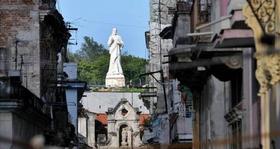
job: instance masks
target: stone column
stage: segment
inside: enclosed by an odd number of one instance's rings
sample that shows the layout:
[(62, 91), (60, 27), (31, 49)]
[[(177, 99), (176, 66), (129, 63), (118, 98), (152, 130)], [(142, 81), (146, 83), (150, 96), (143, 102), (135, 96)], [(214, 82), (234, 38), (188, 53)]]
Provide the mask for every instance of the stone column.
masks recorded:
[(95, 115), (93, 114), (88, 114), (89, 119), (88, 120), (88, 138), (87, 142), (89, 146), (94, 147), (95, 147)]
[(127, 142), (129, 147), (133, 146), (133, 143), (132, 145), (133, 141), (132, 143), (133, 135), (132, 137), (133, 133), (133, 129), (130, 127), (127, 132)]
[[(254, 135), (259, 133), (259, 122), (256, 120), (260, 120), (258, 116), (258, 111), (255, 105), (258, 103), (259, 97), (256, 96), (256, 93), (257, 83), (254, 76), (255, 74), (255, 69), (254, 62), (252, 58), (248, 58), (248, 56), (253, 56), (253, 48), (244, 48), (243, 51), (244, 55), (243, 56), (243, 93), (244, 99), (243, 101), (245, 110), (244, 111), (244, 117), (242, 121), (242, 132), (247, 135), (250, 136), (254, 136)], [(255, 148), (259, 147), (260, 141), (255, 139), (254, 140), (250, 140), (242, 142), (242, 148)]]
[(112, 115), (108, 115), (108, 137), (109, 145), (107, 146), (114, 148), (118, 148), (119, 146), (119, 138), (118, 140), (119, 134), (117, 133), (119, 133), (117, 128), (115, 128), (116, 126), (116, 122), (114, 120)]
[(127, 146), (128, 145), (127, 140), (128, 136), (128, 132), (126, 128), (122, 128), (121, 132), (122, 136), (121, 140), (122, 138), (121, 142), (121, 146)]
[(135, 147), (139, 147), (142, 143), (141, 139), (140, 138), (140, 131), (135, 131), (134, 134), (136, 135), (133, 135), (133, 144)]
[[(254, 34), (256, 50), (257, 68), (256, 73), (256, 77), (260, 85), (259, 95), (261, 98), (261, 140), (262, 148), (269, 149), (273, 147), (273, 142), (276, 142), (273, 139), (273, 133), (280, 130), (273, 130), (278, 128), (273, 126), (276, 124), (274, 123), (278, 118), (274, 116), (277, 113), (273, 113), (273, 101), (276, 98), (272, 96), (273, 92), (280, 93), (277, 90), (273, 91), (272, 89), (279, 84), (280, 78), (280, 57), (279, 53), (269, 53), (275, 51), (280, 48), (280, 41), (278, 35), (280, 32), (279, 26), (280, 24), (280, 6), (276, 2), (276, 0), (265, 1), (261, 0), (253, 0), (255, 1), (250, 1), (250, 5), (245, 6), (243, 9), (243, 14), (249, 27), (253, 30)], [(275, 43), (264, 43), (260, 40), (265, 34), (275, 36)], [(272, 39), (266, 39), (267, 41)]]
[(133, 122), (133, 126), (131, 128), (131, 134), (132, 132), (131, 136), (131, 140), (134, 147), (139, 147), (142, 143), (142, 142), (140, 138), (140, 134), (139, 123), (139, 119), (138, 119)]

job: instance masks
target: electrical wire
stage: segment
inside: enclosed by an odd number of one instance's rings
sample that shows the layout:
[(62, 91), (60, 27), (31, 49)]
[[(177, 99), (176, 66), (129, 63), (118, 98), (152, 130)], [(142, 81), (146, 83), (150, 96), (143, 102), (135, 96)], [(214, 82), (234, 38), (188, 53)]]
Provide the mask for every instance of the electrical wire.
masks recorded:
[(109, 22), (98, 21), (94, 20), (82, 19), (82, 21), (89, 23), (104, 24), (118, 26), (129, 27), (136, 28), (147, 29), (148, 25), (146, 26), (142, 26), (131, 24), (121, 24)]

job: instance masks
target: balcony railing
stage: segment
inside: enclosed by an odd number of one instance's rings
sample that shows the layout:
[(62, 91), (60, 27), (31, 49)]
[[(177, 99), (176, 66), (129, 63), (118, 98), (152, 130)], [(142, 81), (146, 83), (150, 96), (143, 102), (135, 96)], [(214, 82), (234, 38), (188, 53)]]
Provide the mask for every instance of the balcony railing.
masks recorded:
[(44, 113), (44, 105), (45, 105), (43, 101), (37, 97), (27, 89), (20, 84), (20, 77), (7, 77), (3, 78), (0, 78), (0, 109), (3, 110), (23, 109), (27, 109), (31, 108), (39, 112)]

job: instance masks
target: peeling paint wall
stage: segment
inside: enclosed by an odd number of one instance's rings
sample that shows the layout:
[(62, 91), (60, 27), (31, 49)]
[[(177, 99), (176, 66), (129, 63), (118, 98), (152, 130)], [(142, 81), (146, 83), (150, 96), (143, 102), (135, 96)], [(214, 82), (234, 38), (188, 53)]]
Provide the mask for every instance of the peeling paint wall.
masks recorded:
[[(153, 87), (157, 87), (158, 97), (151, 100), (157, 103), (155, 113), (159, 114), (156, 121), (161, 121), (161, 127), (153, 126), (153, 132), (157, 134), (155, 136), (161, 144), (170, 144), (170, 128), (168, 116), (168, 111), (172, 105), (171, 102), (172, 99), (170, 98), (173, 94), (171, 91), (172, 84), (172, 80), (169, 80), (169, 69), (167, 65), (161, 63), (168, 61), (168, 57), (163, 57), (168, 54), (168, 52), (173, 46), (172, 40), (161, 39), (159, 35), (162, 30), (166, 27), (171, 26), (172, 22), (173, 14), (169, 14), (169, 8), (175, 8), (177, 2), (173, 0), (150, 0), (150, 25), (149, 58), (150, 58), (148, 71), (153, 72), (158, 71), (162, 69), (163, 70), (163, 74), (165, 81), (165, 86), (167, 101), (168, 103), (165, 102), (163, 86), (157, 82), (154, 78), (150, 78), (149, 85)], [(160, 73), (153, 74), (157, 80), (161, 81)], [(166, 104), (167, 104), (168, 109), (166, 109)]]

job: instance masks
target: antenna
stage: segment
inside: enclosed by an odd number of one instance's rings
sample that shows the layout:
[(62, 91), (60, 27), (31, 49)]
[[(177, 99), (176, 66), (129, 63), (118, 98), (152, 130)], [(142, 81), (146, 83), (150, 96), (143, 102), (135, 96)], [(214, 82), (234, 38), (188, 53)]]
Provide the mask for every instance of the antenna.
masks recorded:
[(78, 44), (77, 41), (77, 34), (78, 28), (72, 27), (71, 23), (70, 22), (66, 22), (66, 24), (67, 30), (71, 33), (73, 30), (75, 34), (75, 38), (74, 39), (70, 39), (68, 40), (73, 40), (76, 42), (72, 43), (74, 42), (68, 42), (68, 45), (77, 45)]

